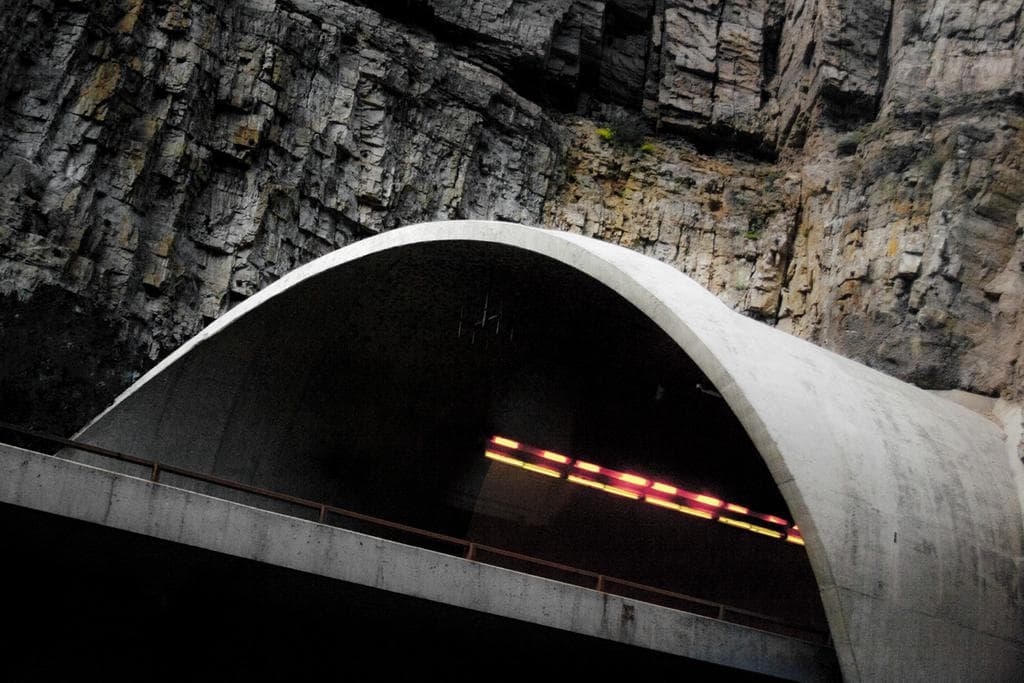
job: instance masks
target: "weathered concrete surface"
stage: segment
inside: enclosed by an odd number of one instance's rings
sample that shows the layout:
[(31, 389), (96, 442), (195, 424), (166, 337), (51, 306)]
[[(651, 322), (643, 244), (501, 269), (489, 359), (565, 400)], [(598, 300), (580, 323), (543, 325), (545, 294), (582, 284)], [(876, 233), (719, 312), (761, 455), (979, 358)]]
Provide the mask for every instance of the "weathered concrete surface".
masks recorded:
[(824, 647), (750, 628), (627, 599), (275, 513), (10, 446), (0, 444), (0, 501), (371, 587), (761, 673), (803, 680), (829, 680), (837, 674), (832, 652)]
[(1024, 624), (1022, 602), (1022, 515), (1014, 480), (1016, 463), (1007, 459), (1004, 435), (994, 423), (958, 405), (738, 315), (676, 269), (625, 249), (583, 237), (494, 222), (467, 221), (425, 224), (368, 239), (300, 268), (230, 312), (161, 363), (80, 434), (81, 439), (131, 451), (132, 439), (162, 410), (161, 440), (187, 439), (192, 426), (173, 423), (173, 407), (193, 397), (174, 395), (172, 378), (176, 364), (197, 346), (246, 319), (258, 320), (259, 306), (293, 288), (316, 287), (317, 276), (337, 268), (358, 268), (360, 257), (392, 249), (415, 249), (417, 244), (457, 240), (502, 244), (542, 254), (570, 265), (610, 287), (654, 320), (708, 375), (736, 413), (763, 456), (803, 532), (845, 677), (851, 680), (899, 679), (1013, 679), (1024, 670)]

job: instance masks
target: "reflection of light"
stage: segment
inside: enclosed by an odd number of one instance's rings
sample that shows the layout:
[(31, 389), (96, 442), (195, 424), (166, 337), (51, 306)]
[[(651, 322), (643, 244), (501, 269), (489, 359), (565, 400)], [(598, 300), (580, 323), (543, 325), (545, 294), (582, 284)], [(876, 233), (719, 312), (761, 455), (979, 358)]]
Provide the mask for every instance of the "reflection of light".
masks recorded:
[(786, 541), (792, 543), (803, 546), (805, 544), (803, 539), (799, 536), (790, 534), (786, 536)]
[(763, 527), (751, 524), (749, 527), (749, 531), (774, 538), (781, 538), (785, 535), (780, 532)]
[(715, 516), (710, 513), (705, 511), (695, 509), (684, 505), (679, 505), (679, 511), (684, 513), (690, 515), (710, 520)]
[(736, 512), (742, 514), (749, 514), (750, 510), (746, 507), (730, 503), (725, 506), (728, 511)]
[(708, 505), (716, 507), (720, 507), (723, 505), (722, 501), (716, 498), (702, 494), (698, 494), (694, 499), (698, 502)]
[(604, 485), (599, 482), (586, 478), (571, 474), (566, 478), (571, 482), (604, 490)]
[(645, 496), (645, 501), (651, 504), (663, 507), (674, 510), (679, 510), (680, 506), (667, 500), (655, 497)]
[(493, 451), (485, 451), (485, 456), (490, 459), (519, 467), (523, 467), (525, 464), (523, 461), (513, 458), (504, 455)]
[(653, 482), (652, 488), (657, 491), (674, 495), (678, 493), (678, 489), (674, 486), (673, 486), (658, 482)]
[(648, 484), (648, 480), (642, 477), (632, 474), (625, 473), (617, 475), (619, 479), (628, 483), (633, 484), (640, 486), (645, 486)]
[(597, 473), (601, 472), (601, 467), (597, 465), (591, 463), (578, 460), (575, 465), (578, 468), (587, 471)]
[(541, 457), (556, 462), (563, 464), (567, 464), (570, 460), (568, 457), (546, 450), (541, 452)]
[(610, 493), (625, 497), (630, 498), (635, 500), (640, 498), (640, 495), (635, 492), (609, 485), (605, 485), (604, 490)]
[(718, 521), (725, 524), (749, 530), (751, 526), (749, 523), (744, 522), (730, 518), (726, 517), (719, 517)]
[(519, 442), (499, 436), (495, 436), (492, 438), (492, 442), (499, 445), (514, 449), (519, 449), (520, 445)]
[(719, 517), (719, 521), (726, 524), (751, 531), (755, 533), (775, 538), (782, 538), (783, 534), (780, 532), (726, 517)]
[(562, 477), (559, 471), (550, 468), (528, 463), (524, 463), (522, 466), (524, 469), (546, 475), (551, 477), (558, 478)]

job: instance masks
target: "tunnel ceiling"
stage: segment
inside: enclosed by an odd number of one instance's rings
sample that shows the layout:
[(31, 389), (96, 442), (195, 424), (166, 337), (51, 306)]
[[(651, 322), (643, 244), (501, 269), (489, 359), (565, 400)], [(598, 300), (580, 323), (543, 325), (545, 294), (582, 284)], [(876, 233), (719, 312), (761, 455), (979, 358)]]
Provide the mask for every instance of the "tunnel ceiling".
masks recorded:
[[(479, 456), (487, 436), (501, 432), (557, 450), (584, 454), (612, 466), (662, 476), (781, 514), (788, 513), (766, 467), (739, 422), (702, 372), (650, 319), (602, 284), (548, 257), (503, 246), (463, 242), (426, 245), (367, 257), (356, 271), (331, 273), (315, 291), (298, 291), (279, 302), (278, 334), (299, 334), (304, 338), (302, 357), (313, 369), (300, 401), (308, 411), (319, 411), (319, 423), (304, 430), (324, 436), (326, 430), (337, 430), (331, 443), (309, 448), (333, 449), (340, 468), (354, 462), (362, 472), (395, 458), (404, 463), (403, 477), (411, 481), (435, 477), (446, 450), (469, 450)], [(358, 291), (359, 296), (339, 298), (337, 292)]]

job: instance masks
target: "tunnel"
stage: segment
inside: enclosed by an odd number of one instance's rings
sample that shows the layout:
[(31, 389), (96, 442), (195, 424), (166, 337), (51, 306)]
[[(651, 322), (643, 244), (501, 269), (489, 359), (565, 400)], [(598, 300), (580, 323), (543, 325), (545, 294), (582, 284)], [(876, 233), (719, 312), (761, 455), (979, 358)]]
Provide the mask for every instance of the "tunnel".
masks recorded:
[[(595, 240), (498, 223), (468, 221), (415, 226), (358, 243), (300, 269), (238, 307), (158, 365), (77, 436), (83, 441), (220, 477), (547, 561), (550, 578), (577, 580), (551, 567), (563, 565), (623, 580), (623, 595), (632, 583), (730, 606), (755, 629), (784, 622), (794, 637), (833, 637), (845, 677), (856, 679), (872, 668), (868, 653), (894, 647), (862, 617), (865, 604), (892, 609), (884, 627), (908, 640), (918, 614), (884, 582), (870, 583), (875, 574), (918, 576), (913, 562), (888, 570), (890, 524), (913, 536), (915, 528), (884, 502), (916, 460), (942, 459), (969, 446), (997, 453), (1000, 436), (986, 421), (902, 383), (732, 313), (693, 282), (664, 264)], [(955, 481), (967, 496), (1005, 483), (994, 464)], [(993, 528), (997, 512), (957, 523), (960, 541)], [(973, 639), (999, 653), (995, 662), (1010, 662), (1005, 645)], [(915, 494), (901, 487), (899, 505), (908, 505)], [(1020, 519), (1003, 516), (1009, 535)], [(912, 455), (893, 460), (893, 447)]]
[[(337, 269), (286, 293), (237, 323), (232, 335), (219, 335), (204, 343), (166, 379), (180, 400), (169, 407), (173, 414), (152, 427), (153, 443), (131, 451), (152, 455), (192, 469), (526, 555), (763, 614), (800, 627), (807, 637), (828, 631), (805, 549), (758, 520), (752, 534), (748, 515), (720, 510), (725, 504), (788, 521), (792, 516), (755, 447), (713, 384), (676, 344), (642, 312), (600, 282), (549, 257), (503, 245), (453, 240), (390, 250), (361, 259), (357, 268)], [(722, 503), (711, 506), (680, 498), (691, 515), (662, 504), (680, 497), (623, 484), (600, 489), (589, 472), (532, 471), (486, 456), (487, 452), (526, 457), (491, 443), (495, 436), (680, 490)], [(155, 443), (176, 443), (174, 455), (153, 452)]]

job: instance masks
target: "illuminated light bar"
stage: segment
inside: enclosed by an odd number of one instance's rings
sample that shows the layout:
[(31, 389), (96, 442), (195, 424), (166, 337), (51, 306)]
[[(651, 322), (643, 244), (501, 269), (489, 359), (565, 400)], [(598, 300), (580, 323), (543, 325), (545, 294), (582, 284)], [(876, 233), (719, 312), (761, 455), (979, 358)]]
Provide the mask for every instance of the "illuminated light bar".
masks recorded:
[(604, 490), (610, 493), (636, 500), (640, 498), (640, 495), (635, 492), (609, 485), (604, 485)]
[(579, 477), (579, 476), (571, 474), (567, 476), (568, 481), (586, 486), (603, 490), (605, 488), (603, 484), (597, 481), (583, 477)]
[(550, 451), (545, 450), (540, 453), (541, 457), (561, 464), (567, 464), (570, 462), (570, 458)]
[(783, 538), (784, 534), (780, 532), (726, 517), (719, 517), (718, 521), (723, 523), (750, 531), (759, 534), (778, 539)]
[(617, 474), (617, 478), (625, 482), (640, 486), (648, 486), (648, 480), (642, 477), (627, 473)]
[(757, 515), (765, 521), (782, 526), (787, 527), (789, 526), (789, 522), (786, 520), (773, 515)]
[(700, 510), (683, 505), (679, 506), (679, 512), (709, 520), (714, 518), (713, 514), (706, 511)]
[(778, 531), (773, 530), (763, 527), (751, 524), (749, 526), (749, 530), (756, 533), (778, 539), (783, 538), (784, 534)]
[[(490, 459), (554, 478), (565, 478), (571, 482), (634, 500), (643, 500), (650, 504), (707, 520), (718, 520), (724, 524), (796, 545), (805, 546), (798, 526), (778, 516), (757, 512), (738, 504), (726, 502), (711, 495), (682, 489), (670, 484), (650, 480), (642, 476), (602, 467), (590, 462), (579, 460), (551, 451), (537, 448), (506, 437), (494, 435), (489, 441), (501, 449), (485, 449), (485, 456)], [(602, 476), (593, 478), (572, 473), (581, 471)], [(720, 516), (718, 509), (740, 516)], [(516, 451), (521, 460), (505, 450)], [(780, 528), (762, 527), (761, 522)], [(645, 495), (648, 490), (662, 495)], [(626, 486), (621, 486), (610, 482), (622, 482)], [(687, 503), (682, 498), (693, 502)]]
[(527, 470), (556, 478), (561, 478), (561, 473), (557, 470), (529, 463), (523, 463), (522, 467)]
[(748, 523), (738, 520), (733, 519), (728, 517), (719, 517), (718, 521), (725, 524), (748, 530), (750, 530), (752, 525)]
[(527, 464), (522, 461), (493, 451), (487, 450), (485, 452), (485, 456), (490, 459), (507, 464), (519, 467), (523, 467)]
[(679, 511), (681, 506), (668, 500), (656, 497), (645, 496), (645, 502), (662, 507), (674, 510)]

